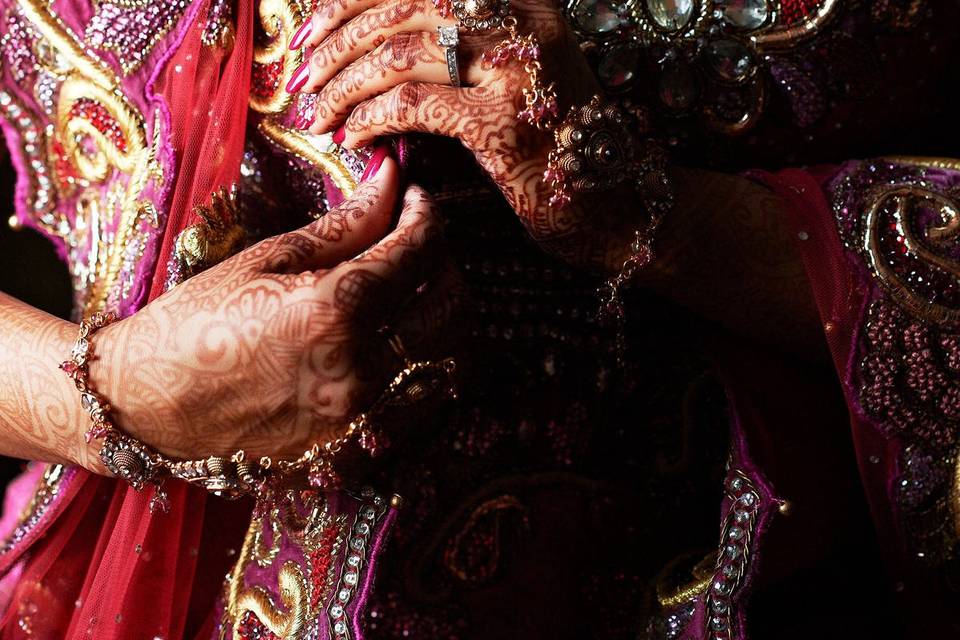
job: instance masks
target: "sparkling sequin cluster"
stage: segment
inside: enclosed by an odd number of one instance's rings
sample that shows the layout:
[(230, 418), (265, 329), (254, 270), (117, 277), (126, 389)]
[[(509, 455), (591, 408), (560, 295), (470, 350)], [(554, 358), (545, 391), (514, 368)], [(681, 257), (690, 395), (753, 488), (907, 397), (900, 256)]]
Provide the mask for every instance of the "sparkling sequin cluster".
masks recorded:
[(254, 613), (246, 610), (237, 626), (236, 635), (241, 640), (281, 640), (278, 636), (274, 634), (261, 623)]
[[(27, 203), (39, 217), (40, 221), (51, 228), (56, 222), (53, 212), (55, 197), (53, 181), (44, 159), (44, 140), (45, 136), (42, 126), (33, 120), (29, 112), (9, 93), (0, 90), (0, 117), (8, 121), (19, 133), (24, 160), (28, 167), (26, 174), (29, 185)], [(59, 228), (58, 232), (66, 231)]]
[(732, 640), (733, 595), (741, 585), (749, 564), (752, 538), (754, 534), (760, 498), (752, 483), (742, 471), (734, 470), (726, 481), (726, 496), (729, 502), (721, 533), (721, 540), (716, 569), (707, 592), (707, 612), (709, 617), (707, 625), (710, 640)]
[(233, 9), (233, 0), (213, 0), (209, 7), (201, 39), (204, 45), (209, 47), (220, 46), (225, 48), (231, 45), (234, 14)]
[(43, 473), (37, 490), (27, 506), (21, 519), (10, 535), (5, 539), (0, 547), (0, 555), (7, 554), (29, 535), (36, 528), (59, 493), (60, 487), (67, 471), (63, 465), (50, 465)]
[(284, 67), (284, 59), (282, 58), (265, 64), (255, 62), (252, 69), (251, 92), (256, 96), (262, 98), (268, 98), (274, 96), (278, 91)]
[(5, 67), (11, 74), (13, 78), (18, 84), (22, 84), (36, 70), (35, 47), (37, 40), (37, 35), (31, 26), (16, 12), (10, 10), (5, 17), (6, 31), (0, 39), (0, 47), (6, 62)]
[(149, 0), (145, 2), (101, 2), (97, 4), (97, 10), (85, 29), (85, 39), (88, 45), (96, 49), (114, 52), (124, 73), (128, 74), (138, 69), (150, 54), (156, 43), (163, 38), (182, 15), (189, 4), (189, 0)]
[(119, 151), (125, 151), (127, 147), (127, 141), (119, 124), (116, 120), (103, 105), (96, 101), (88, 98), (80, 98), (71, 105), (70, 113), (71, 117), (81, 118), (89, 122), (113, 144)]

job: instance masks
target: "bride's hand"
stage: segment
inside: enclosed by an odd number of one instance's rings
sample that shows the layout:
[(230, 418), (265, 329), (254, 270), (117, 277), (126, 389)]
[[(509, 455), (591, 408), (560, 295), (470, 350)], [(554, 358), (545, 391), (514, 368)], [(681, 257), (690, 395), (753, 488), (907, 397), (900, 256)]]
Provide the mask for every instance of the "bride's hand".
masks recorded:
[(353, 197), (318, 221), (296, 231), (269, 238), (174, 288), (127, 320), (109, 326), (96, 336), (97, 357), (91, 368), (94, 386), (112, 401), (119, 427), (168, 455), (184, 458), (229, 454), (241, 448), (251, 455), (296, 456), (313, 443), (340, 435), (350, 420), (377, 398), (402, 365), (378, 330), (387, 324), (403, 339), (414, 357), (434, 357), (417, 345), (418, 338), (447, 334), (442, 328), (463, 294), (446, 261), (438, 219), (428, 195), (416, 186), (406, 190), (397, 227), (388, 233), (398, 197), (398, 168), (388, 158), (373, 178), (359, 186)]
[[(607, 238), (596, 236), (595, 223), (575, 205), (556, 212), (546, 205), (552, 190), (542, 181), (548, 152), (554, 147), (553, 136), (518, 120), (517, 115), (524, 105), (522, 90), (530, 84), (520, 62), (487, 69), (480, 57), (504, 39), (506, 32), (472, 33), (461, 30), (458, 51), (462, 88), (451, 87), (444, 51), (437, 43), (437, 26), (454, 24), (455, 18), (442, 18), (432, 0), (319, 0), (315, 14), (292, 39), (292, 45), (314, 50), (288, 85), (288, 91), (317, 92), (316, 109), (311, 131), (318, 133), (334, 131), (334, 139), (349, 148), (367, 145), (380, 136), (415, 131), (459, 138), (476, 156), (533, 235), (545, 247), (564, 258), (596, 267), (596, 257), (605, 255)], [(599, 89), (555, 0), (516, 0), (510, 3), (521, 34), (534, 33), (541, 42), (541, 58), (546, 83), (555, 82), (561, 109), (572, 104), (585, 104)], [(621, 247), (629, 242), (618, 230), (616, 240)]]

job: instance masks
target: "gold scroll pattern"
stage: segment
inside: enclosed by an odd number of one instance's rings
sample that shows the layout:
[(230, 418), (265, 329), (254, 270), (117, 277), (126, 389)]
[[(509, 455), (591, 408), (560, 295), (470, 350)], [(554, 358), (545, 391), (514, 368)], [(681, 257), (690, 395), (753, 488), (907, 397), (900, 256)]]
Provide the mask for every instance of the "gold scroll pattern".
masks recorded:
[(45, 43), (49, 55), (44, 57), (56, 66), (48, 70), (62, 79), (52, 129), (46, 139), (48, 165), (56, 167), (61, 208), (69, 199), (75, 203), (76, 219), (72, 227), (59, 232), (70, 247), (81, 316), (106, 308), (108, 298), (117, 285), (126, 250), (140, 224), (159, 224), (155, 205), (142, 195), (150, 182), (160, 185), (165, 175), (156, 153), (161, 132), (159, 117), (154, 120), (154, 139), (148, 142), (143, 116), (124, 96), (118, 79), (106, 64), (85, 48), (80, 40), (50, 9), (43, 0), (17, 0), (20, 10)]
[[(960, 242), (960, 205), (949, 196), (919, 185), (904, 184), (900, 185), (885, 185), (872, 191), (866, 203), (863, 243), (862, 249), (876, 278), (892, 297), (915, 316), (938, 325), (960, 323), (960, 308), (929, 299), (921, 295), (898, 273), (883, 246), (882, 240), (891, 220), (907, 254), (913, 257), (928, 269), (941, 272), (960, 286), (960, 263), (948, 256), (946, 251)], [(940, 220), (918, 230), (918, 212), (925, 209), (936, 211)]]
[[(356, 187), (356, 181), (338, 154), (331, 152), (329, 136), (317, 136), (283, 124), (284, 114), (293, 107), (293, 96), (285, 90), (287, 84), (304, 60), (303, 50), (289, 51), (289, 44), (294, 34), (303, 22), (310, 17), (311, 3), (304, 0), (262, 0), (259, 9), (259, 27), (264, 37), (254, 48), (254, 76), (256, 85), (251, 93), (250, 108), (264, 116), (258, 127), (259, 132), (276, 147), (327, 174), (344, 196), (349, 196)], [(268, 73), (272, 81), (256, 83), (258, 72), (262, 76)]]
[[(226, 581), (224, 597), (225, 605), (219, 636), (221, 640), (241, 640), (248, 635), (259, 637), (269, 634), (285, 639), (316, 637), (321, 626), (329, 629), (331, 638), (338, 640), (353, 640), (347, 610), (362, 582), (361, 575), (369, 559), (370, 544), (379, 521), (386, 511), (386, 500), (366, 488), (358, 498), (356, 514), (334, 513), (323, 492), (289, 490), (281, 494), (263, 498), (257, 513), (252, 519), (238, 559)], [(276, 569), (276, 584), (265, 585), (247, 575), (256, 566), (262, 576), (264, 570)], [(398, 498), (390, 503), (396, 507)]]

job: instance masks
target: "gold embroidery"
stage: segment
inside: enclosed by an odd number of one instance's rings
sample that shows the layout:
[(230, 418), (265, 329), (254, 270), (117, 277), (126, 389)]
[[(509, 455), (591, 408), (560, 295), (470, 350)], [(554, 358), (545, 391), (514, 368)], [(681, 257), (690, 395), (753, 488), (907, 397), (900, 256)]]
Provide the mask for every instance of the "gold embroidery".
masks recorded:
[[(308, 591), (308, 584), (299, 566), (294, 561), (288, 561), (281, 567), (278, 578), (278, 586), (282, 601), (287, 611), (280, 610), (265, 591), (259, 587), (243, 592), (235, 602), (239, 611), (251, 611), (268, 630), (281, 638), (299, 638), (307, 620), (309, 610)], [(243, 640), (239, 628), (234, 628), (234, 640)]]
[(667, 565), (658, 577), (655, 585), (657, 600), (662, 608), (667, 609), (687, 603), (706, 592), (713, 578), (713, 571), (717, 563), (717, 552), (714, 551), (701, 558), (692, 568), (684, 569), (680, 565), (688, 565), (693, 554), (685, 554), (677, 558)]
[(259, 126), (259, 131), (270, 141), (294, 156), (312, 165), (328, 175), (338, 189), (345, 197), (349, 197), (356, 188), (357, 184), (355, 179), (337, 154), (326, 151), (321, 151), (320, 142), (323, 138), (285, 127), (271, 119), (264, 119)]
[(175, 244), (174, 259), (178, 261), (182, 280), (226, 259), (241, 249), (246, 244), (246, 232), (239, 223), (237, 207), (236, 192), (222, 189), (212, 195), (210, 206), (197, 206), (193, 212), (201, 218), (200, 222), (189, 226), (180, 233)]
[[(53, 125), (45, 140), (49, 166), (58, 166), (57, 182), (69, 191), (58, 195), (62, 198), (77, 196), (74, 205), (77, 215), (75, 222), (58, 231), (71, 248), (71, 260), (79, 296), (80, 312), (88, 314), (120, 301), (111, 298), (140, 223), (158, 224), (158, 214), (152, 202), (142, 199), (143, 191), (151, 181), (159, 185), (163, 180), (163, 169), (156, 153), (160, 145), (161, 123), (159, 115), (155, 116), (152, 145), (147, 139), (143, 115), (123, 96), (118, 79), (106, 64), (83, 46), (80, 40), (42, 0), (17, 0), (21, 10), (45, 42), (43, 60), (62, 81), (59, 89)], [(142, 242), (135, 254), (142, 253)]]
[[(525, 530), (529, 528), (528, 509), (519, 499), (511, 495), (502, 495), (485, 501), (473, 510), (462, 528), (450, 539), (444, 552), (444, 564), (449, 572), (461, 581), (476, 585), (484, 583), (493, 577), (500, 568), (501, 546), (503, 542), (501, 528), (511, 512), (515, 513), (519, 528)], [(486, 540), (487, 552), (479, 561), (471, 557), (470, 551), (477, 538)]]
[(890, 156), (883, 159), (892, 163), (915, 166), (926, 168), (933, 168), (949, 170), (960, 171), (960, 159), (945, 158), (937, 157), (911, 156)]
[[(300, 545), (305, 555), (315, 548), (325, 533), (336, 527), (336, 541), (329, 551), (331, 557), (336, 557), (343, 539), (344, 518), (332, 519), (327, 503), (320, 494), (311, 493), (304, 504), (306, 515), (301, 515), (294, 503), (292, 492), (278, 502), (263, 515), (252, 518), (237, 561), (229, 577), (225, 615), (225, 622), (233, 628), (233, 638), (240, 640), (240, 622), (248, 612), (253, 613), (262, 625), (281, 638), (298, 638), (312, 612), (311, 602), (320, 600), (312, 597), (312, 585), (296, 562), (288, 560), (280, 569), (278, 576), (278, 589), (284, 609), (279, 608), (263, 587), (245, 588), (244, 576), (250, 563), (255, 561), (260, 567), (269, 568), (279, 555), (283, 536)], [(265, 524), (270, 527), (270, 546), (265, 548), (263, 537)], [(327, 585), (333, 584), (333, 562), (324, 580)], [(329, 585), (321, 595), (323, 599), (328, 595)]]
[(260, 27), (265, 35), (265, 43), (254, 47), (254, 78), (261, 72), (262, 76), (272, 78), (273, 86), (261, 86), (268, 81), (256, 82), (250, 98), (250, 106), (253, 110), (266, 115), (257, 128), (268, 141), (329, 176), (341, 193), (348, 197), (356, 187), (356, 181), (339, 156), (328, 151), (330, 136), (317, 136), (281, 125), (285, 112), (292, 107), (293, 97), (284, 88), (304, 59), (302, 50), (289, 51), (289, 43), (292, 36), (310, 14), (311, 3), (306, 0), (262, 0), (259, 6)]
[(24, 15), (57, 52), (82, 76), (106, 89), (112, 89), (117, 86), (116, 78), (103, 61), (89, 54), (79, 40), (48, 7), (48, 3), (43, 0), (17, 0)]
[(824, 0), (816, 12), (801, 23), (786, 27), (773, 28), (759, 32), (752, 36), (759, 50), (768, 49), (789, 48), (815, 35), (831, 20), (835, 17), (841, 4), (841, 0)]
[[(281, 114), (291, 103), (294, 96), (285, 90), (287, 83), (303, 61), (303, 50), (289, 51), (289, 40), (292, 35), (309, 15), (309, 8), (296, 1), (288, 0), (261, 0), (259, 7), (260, 24), (267, 39), (264, 44), (259, 44), (254, 48), (253, 57), (256, 76), (258, 64), (274, 81), (275, 85), (269, 94), (260, 94), (265, 87), (251, 92), (250, 105), (253, 110), (265, 114)], [(277, 66), (280, 70), (274, 71)]]
[[(126, 174), (132, 174), (138, 170), (146, 168), (146, 142), (142, 118), (117, 92), (104, 88), (84, 78), (71, 75), (63, 83), (57, 108), (56, 137), (63, 144), (67, 157), (71, 160), (83, 179), (93, 182), (104, 182), (109, 176), (109, 171), (114, 168)], [(110, 139), (101, 128), (107, 126), (120, 137)]]
[[(891, 214), (898, 234), (906, 251), (929, 267), (937, 269), (960, 282), (960, 264), (930, 248), (927, 243), (944, 249), (960, 237), (960, 206), (946, 195), (915, 185), (884, 185), (874, 190), (868, 197), (864, 227), (863, 248), (871, 268), (890, 295), (917, 317), (938, 324), (960, 322), (960, 309), (952, 308), (918, 295), (901, 277), (885, 256), (880, 237), (885, 230), (885, 212), (892, 206)], [(939, 213), (941, 223), (928, 225), (923, 231), (924, 238), (917, 235), (915, 215), (922, 205)]]

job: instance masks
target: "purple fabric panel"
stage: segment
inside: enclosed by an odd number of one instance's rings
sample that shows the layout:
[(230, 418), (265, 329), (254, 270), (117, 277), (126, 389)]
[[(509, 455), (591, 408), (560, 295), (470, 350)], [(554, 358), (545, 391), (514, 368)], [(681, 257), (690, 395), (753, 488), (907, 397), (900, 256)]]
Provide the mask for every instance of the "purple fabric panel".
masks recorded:
[(362, 583), (359, 587), (357, 595), (352, 605), (351, 622), (355, 640), (362, 640), (364, 636), (363, 627), (363, 616), (374, 584), (378, 560), (383, 552), (386, 542), (397, 516), (397, 509), (391, 506), (380, 522), (369, 552), (366, 569)]

